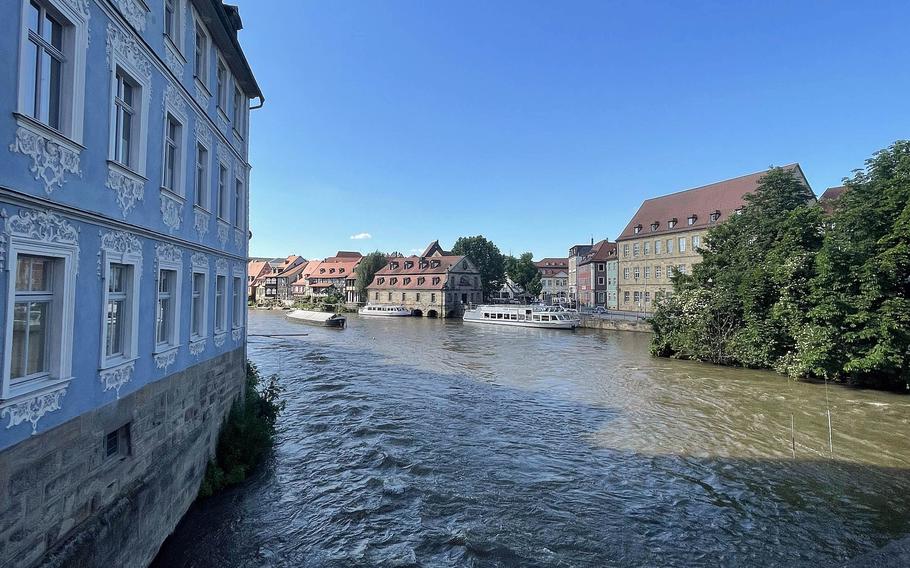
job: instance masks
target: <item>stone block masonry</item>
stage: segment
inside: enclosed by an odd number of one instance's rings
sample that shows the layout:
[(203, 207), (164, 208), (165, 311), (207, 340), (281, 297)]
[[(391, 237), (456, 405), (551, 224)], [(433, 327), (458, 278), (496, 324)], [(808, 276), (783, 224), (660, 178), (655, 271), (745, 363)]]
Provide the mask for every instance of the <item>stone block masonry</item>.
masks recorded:
[(47, 567), (146, 567), (196, 497), (209, 458), (213, 455), (219, 430), (233, 401), (241, 396), (245, 383), (245, 348), (239, 348), (169, 376), (119, 400), (82, 415), (51, 430), (32, 437), (0, 453), (0, 565), (18, 568)]

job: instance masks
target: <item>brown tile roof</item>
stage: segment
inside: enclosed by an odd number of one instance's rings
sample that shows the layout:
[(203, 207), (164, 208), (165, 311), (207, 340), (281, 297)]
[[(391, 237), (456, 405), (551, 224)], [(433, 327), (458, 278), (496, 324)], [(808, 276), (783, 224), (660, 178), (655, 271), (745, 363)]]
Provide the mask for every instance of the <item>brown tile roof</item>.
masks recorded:
[(603, 262), (616, 257), (617, 245), (608, 241), (607, 238), (593, 245), (591, 251), (577, 264), (584, 265), (593, 262)]
[(271, 271), (268, 261), (252, 260), (248, 264), (248, 273), (249, 277), (253, 278), (254, 280), (260, 276), (266, 271)]
[(551, 267), (561, 267), (568, 268), (568, 258), (547, 257), (535, 262), (535, 265), (540, 268)]
[(355, 274), (355, 268), (360, 262), (362, 258), (357, 258), (342, 260), (333, 260), (334, 256), (328, 259), (319, 262), (313, 267), (307, 266), (308, 278), (332, 278), (353, 277)]
[(335, 256), (327, 258), (326, 261), (333, 260), (355, 259), (359, 259), (363, 256), (360, 252), (352, 251), (338, 251)]
[[(647, 236), (651, 234), (662, 234), (704, 228), (712, 225), (710, 219), (711, 213), (720, 212), (719, 221), (723, 221), (744, 205), (744, 196), (755, 190), (759, 181), (768, 170), (747, 175), (699, 187), (645, 200), (617, 239), (617, 241)], [(782, 168), (796, 171), (801, 178), (805, 180), (802, 170), (798, 164), (789, 164)], [(697, 217), (692, 225), (688, 225), (688, 218), (693, 214)], [(676, 218), (675, 228), (669, 228), (669, 220)], [(656, 230), (651, 230), (651, 223), (657, 223)], [(640, 233), (635, 233), (635, 226), (640, 226)]]
[(818, 202), (825, 212), (829, 214), (833, 213), (837, 201), (847, 188), (844, 186), (838, 186), (836, 187), (831, 187), (826, 189), (819, 199)]
[[(427, 257), (413, 255), (408, 257), (398, 257), (391, 259), (389, 264), (377, 271), (372, 282), (368, 288), (383, 289), (393, 288), (420, 289), (440, 289), (445, 285), (447, 278), (447, 272), (466, 258), (462, 255), (438, 255)], [(433, 284), (433, 277), (439, 277), (439, 283)], [(410, 278), (409, 282), (405, 285), (404, 278)], [(392, 278), (397, 278), (397, 282), (392, 284)], [(424, 282), (418, 283), (420, 278), (424, 278)]]

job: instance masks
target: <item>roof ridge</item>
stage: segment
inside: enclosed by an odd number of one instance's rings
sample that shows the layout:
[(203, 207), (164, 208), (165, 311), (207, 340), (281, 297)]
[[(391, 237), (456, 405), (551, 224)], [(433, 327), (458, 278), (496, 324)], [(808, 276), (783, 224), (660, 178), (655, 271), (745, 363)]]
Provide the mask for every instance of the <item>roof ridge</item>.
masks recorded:
[(766, 169), (710, 183), (682, 190), (676, 191), (645, 199), (642, 203), (659, 199), (688, 192), (704, 189), (709, 187), (732, 182), (760, 174), (766, 173), (772, 169), (777, 168), (785, 169), (786, 168), (799, 167), (799, 163), (797, 162), (792, 163), (780, 166), (772, 166)]

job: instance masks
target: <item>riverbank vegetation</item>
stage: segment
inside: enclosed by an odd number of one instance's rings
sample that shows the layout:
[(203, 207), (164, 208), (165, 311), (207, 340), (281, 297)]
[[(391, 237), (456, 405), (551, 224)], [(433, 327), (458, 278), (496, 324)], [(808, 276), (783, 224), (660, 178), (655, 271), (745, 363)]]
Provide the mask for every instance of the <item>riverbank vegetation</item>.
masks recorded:
[(207, 497), (231, 485), (242, 482), (259, 463), (274, 444), (276, 419), (284, 406), (281, 396), (282, 390), (275, 375), (263, 378), (257, 367), (251, 362), (247, 362), (245, 398), (234, 403), (219, 435), (215, 457), (209, 461), (199, 493), (199, 497)]
[(865, 169), (854, 172), (829, 216), (817, 205), (809, 189), (792, 170), (774, 168), (764, 177), (740, 214), (710, 230), (701, 249), (703, 261), (693, 267), (692, 273), (673, 276), (674, 294), (659, 301), (652, 322), (655, 332), (650, 349), (654, 355), (698, 360), (727, 365), (772, 369), (795, 378), (824, 378), (872, 388), (910, 389), (910, 159), (910, 142), (900, 141), (869, 158)]

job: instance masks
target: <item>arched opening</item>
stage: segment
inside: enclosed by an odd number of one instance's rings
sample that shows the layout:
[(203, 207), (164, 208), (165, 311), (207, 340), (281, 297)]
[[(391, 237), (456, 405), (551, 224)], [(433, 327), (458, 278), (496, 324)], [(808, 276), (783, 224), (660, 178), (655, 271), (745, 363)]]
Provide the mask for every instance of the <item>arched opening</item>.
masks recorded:
[(437, 318), (438, 316), (438, 312), (435, 310), (432, 309), (427, 311), (427, 317), (432, 318)]
[(412, 316), (417, 317), (421, 317), (424, 315), (423, 314), (422, 310), (418, 309), (414, 309), (413, 311), (412, 309)]

